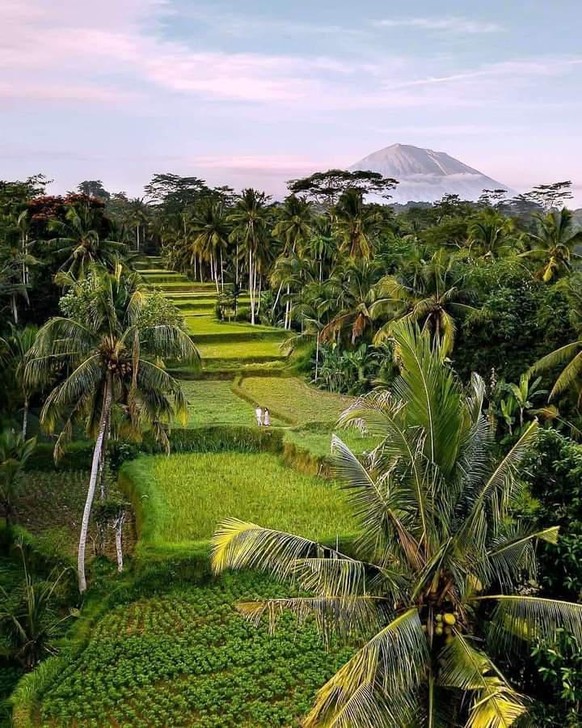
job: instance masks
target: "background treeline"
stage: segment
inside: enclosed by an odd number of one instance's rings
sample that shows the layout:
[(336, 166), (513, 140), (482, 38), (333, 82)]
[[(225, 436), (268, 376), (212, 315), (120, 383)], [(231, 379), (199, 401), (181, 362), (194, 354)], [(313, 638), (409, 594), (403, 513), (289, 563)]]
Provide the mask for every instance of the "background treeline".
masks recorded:
[[(290, 195), (282, 202), (273, 202), (265, 193), (249, 188), (236, 195), (229, 187), (211, 188), (201, 179), (170, 174), (154, 175), (142, 198), (130, 199), (123, 193), (109, 194), (99, 181), (83, 181), (76, 192), (63, 196), (46, 196), (46, 179), (39, 175), (24, 182), (0, 182), (0, 303), (4, 335), (9, 324), (41, 324), (57, 312), (65, 271), (77, 277), (95, 261), (110, 267), (141, 253), (161, 254), (165, 266), (202, 281), (214, 281), (217, 293), (217, 317), (280, 326), (291, 331), (288, 348), (301, 350), (302, 367), (319, 387), (356, 395), (391, 379), (394, 367), (389, 345), (392, 322), (404, 318), (414, 320), (447, 342), (450, 358), (462, 378), (477, 370), (490, 384), (503, 425), (510, 434), (522, 422), (525, 410), (542, 406), (551, 379), (521, 378), (538, 359), (572, 344), (554, 363), (562, 365), (574, 356), (582, 327), (582, 274), (577, 263), (582, 244), (579, 220), (566, 206), (571, 195), (569, 182), (538, 186), (529, 193), (507, 200), (502, 190), (485, 191), (478, 203), (467, 202), (451, 195), (432, 205), (424, 203), (390, 206), (389, 195), (396, 182), (374, 173), (333, 170), (289, 183)], [(563, 416), (575, 425), (579, 378), (576, 366), (553, 399)], [(251, 304), (238, 305), (242, 290)]]

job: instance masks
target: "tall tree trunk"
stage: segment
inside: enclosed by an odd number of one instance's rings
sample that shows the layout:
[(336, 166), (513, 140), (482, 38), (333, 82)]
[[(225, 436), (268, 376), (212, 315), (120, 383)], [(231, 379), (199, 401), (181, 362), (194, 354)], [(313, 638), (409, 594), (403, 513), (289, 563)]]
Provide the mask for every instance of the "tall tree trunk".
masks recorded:
[(140, 250), (140, 225), (141, 224), (137, 223), (136, 228), (136, 249), (138, 253)]
[(291, 306), (290, 293), (290, 287), (291, 286), (287, 285), (287, 297), (285, 309), (285, 319), (284, 326), (285, 330), (290, 330), (290, 310)]
[(221, 246), (219, 253), (220, 251), (220, 278), (221, 290), (223, 294), (224, 292), (224, 274), (223, 253), (222, 248)]
[(212, 257), (212, 262), (214, 267), (213, 274), (215, 282), (217, 295), (220, 293), (219, 281), (218, 268), (218, 261), (215, 254), (213, 254)]
[(85, 571), (85, 558), (86, 546), (91, 510), (95, 494), (98, 477), (102, 451), (104, 447), (106, 437), (107, 427), (112, 400), (112, 384), (111, 379), (109, 376), (105, 388), (103, 406), (98, 433), (93, 453), (89, 485), (83, 513), (79, 543), (78, 552), (78, 576), (79, 590), (82, 595), (86, 591), (87, 587)]
[(319, 371), (318, 373), (319, 365), (319, 350), (320, 346), (319, 337), (319, 332), (316, 337), (316, 352), (315, 373), (315, 380), (317, 383), (318, 379), (318, 377)]
[(253, 263), (252, 250), (249, 246), (249, 294), (250, 298), (251, 318), (251, 324), (254, 325), (255, 323), (255, 314), (254, 291), (254, 276)]

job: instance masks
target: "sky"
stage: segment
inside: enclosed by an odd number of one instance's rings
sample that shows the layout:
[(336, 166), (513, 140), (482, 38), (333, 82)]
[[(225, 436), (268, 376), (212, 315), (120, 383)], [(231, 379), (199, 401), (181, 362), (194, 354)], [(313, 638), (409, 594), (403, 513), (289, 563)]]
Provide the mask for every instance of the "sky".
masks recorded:
[(581, 0), (490, 0), (486, 3), (467, 0), (421, 0), (411, 3), (377, 0), (135, 0), (0, 0), (0, 179), (21, 179), (41, 171), (54, 181), (49, 191), (64, 192), (85, 179), (101, 179), (107, 189), (139, 196), (154, 172), (199, 176), (213, 185), (256, 186), (280, 198), (287, 180), (332, 167), (347, 167), (371, 152), (397, 142), (444, 151), (514, 189), (524, 191), (537, 184), (572, 179), (578, 204), (582, 206), (582, 48), (579, 31), (582, 21)]

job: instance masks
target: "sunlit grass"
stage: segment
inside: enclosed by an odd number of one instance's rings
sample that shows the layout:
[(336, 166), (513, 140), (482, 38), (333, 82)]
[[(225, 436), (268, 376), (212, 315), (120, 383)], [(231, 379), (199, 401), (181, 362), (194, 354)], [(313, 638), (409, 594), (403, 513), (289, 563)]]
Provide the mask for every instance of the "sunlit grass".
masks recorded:
[(285, 416), (297, 424), (303, 424), (311, 422), (324, 422), (335, 423), (341, 413), (351, 402), (351, 398), (321, 391), (311, 387), (298, 378), (270, 378), (250, 377), (242, 380), (241, 389), (256, 401), (272, 410)]
[(284, 466), (277, 456), (265, 453), (193, 453), (143, 457), (125, 465), (124, 472), (134, 483), (146, 510), (148, 545), (205, 541), (211, 538), (218, 524), (225, 518), (234, 517), (254, 522), (262, 526), (294, 532), (313, 539), (329, 539), (354, 533), (355, 524), (344, 494), (337, 485), (319, 478), (300, 474)]
[(280, 345), (278, 341), (260, 341), (224, 342), (211, 343), (202, 341), (198, 347), (202, 358), (221, 359), (258, 360), (269, 358), (278, 359), (283, 359), (284, 357), (280, 349)]
[[(181, 385), (188, 401), (188, 427), (197, 427), (215, 425), (256, 426), (255, 413), (253, 405), (234, 394), (229, 381), (204, 380), (200, 381), (182, 381)], [(276, 420), (272, 419), (272, 425), (277, 424)]]

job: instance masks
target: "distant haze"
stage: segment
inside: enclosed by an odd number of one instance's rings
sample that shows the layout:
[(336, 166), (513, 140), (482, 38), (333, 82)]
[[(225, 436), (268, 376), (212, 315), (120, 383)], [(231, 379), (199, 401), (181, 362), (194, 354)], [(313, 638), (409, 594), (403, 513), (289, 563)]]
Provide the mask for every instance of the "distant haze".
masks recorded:
[(380, 173), (386, 177), (395, 179), (400, 183), (392, 193), (392, 201), (402, 203), (413, 201), (433, 202), (440, 199), (446, 194), (456, 194), (467, 200), (477, 200), (484, 189), (505, 189), (510, 197), (516, 193), (506, 185), (487, 176), (445, 153), (403, 144), (393, 144), (365, 157), (350, 167), (351, 171), (368, 170)]

